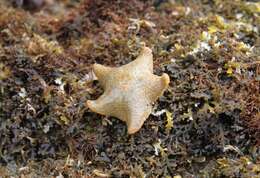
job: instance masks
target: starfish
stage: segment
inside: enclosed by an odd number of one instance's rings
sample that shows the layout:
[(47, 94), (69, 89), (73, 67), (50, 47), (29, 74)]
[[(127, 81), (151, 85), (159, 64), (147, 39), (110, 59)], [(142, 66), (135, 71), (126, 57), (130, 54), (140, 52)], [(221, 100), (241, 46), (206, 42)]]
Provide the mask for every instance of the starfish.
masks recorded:
[(132, 134), (137, 132), (142, 126), (144, 122), (148, 117), (152, 111), (152, 105), (163, 93), (168, 86), (170, 81), (169, 76), (165, 73), (159, 76), (153, 74), (153, 57), (151, 49), (147, 47), (143, 47), (143, 48), (137, 59), (127, 64), (120, 67), (109, 67), (98, 64), (93, 64), (93, 71), (100, 82), (101, 85), (104, 89), (104, 93), (96, 100), (88, 100), (86, 104), (91, 110), (102, 115), (112, 116), (118, 118), (123, 121), (126, 122), (128, 130), (128, 134)]

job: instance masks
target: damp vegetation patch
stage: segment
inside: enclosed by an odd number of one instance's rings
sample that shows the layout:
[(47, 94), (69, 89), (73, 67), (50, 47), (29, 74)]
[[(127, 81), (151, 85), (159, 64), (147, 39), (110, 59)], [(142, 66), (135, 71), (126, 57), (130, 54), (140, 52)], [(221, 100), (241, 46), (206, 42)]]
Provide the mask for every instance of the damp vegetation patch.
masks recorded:
[(156, 177), (175, 178), (198, 177), (229, 177), (256, 178), (260, 177), (260, 17), (260, 5), (258, 1), (185, 0), (153, 0), (149, 1), (137, 0), (126, 1), (110, 0), (76, 0), (57, 1), (51, 0), (0, 0), (0, 177), (142, 177), (151, 178)]

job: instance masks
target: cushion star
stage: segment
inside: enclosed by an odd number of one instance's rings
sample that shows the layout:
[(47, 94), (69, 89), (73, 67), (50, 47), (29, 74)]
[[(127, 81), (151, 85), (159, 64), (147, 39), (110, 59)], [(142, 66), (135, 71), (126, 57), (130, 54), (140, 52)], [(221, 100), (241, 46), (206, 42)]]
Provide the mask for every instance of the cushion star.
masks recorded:
[(163, 93), (169, 84), (169, 76), (165, 73), (161, 76), (153, 75), (153, 57), (151, 49), (147, 47), (143, 47), (141, 52), (137, 59), (127, 64), (120, 67), (109, 67), (98, 64), (94, 64), (93, 70), (101, 85), (104, 89), (104, 93), (96, 100), (88, 100), (86, 104), (91, 110), (95, 112), (103, 115), (112, 116), (118, 118), (126, 123), (128, 128), (128, 133), (132, 134), (138, 131), (142, 126), (144, 122), (148, 117), (152, 110), (152, 103), (156, 101)]

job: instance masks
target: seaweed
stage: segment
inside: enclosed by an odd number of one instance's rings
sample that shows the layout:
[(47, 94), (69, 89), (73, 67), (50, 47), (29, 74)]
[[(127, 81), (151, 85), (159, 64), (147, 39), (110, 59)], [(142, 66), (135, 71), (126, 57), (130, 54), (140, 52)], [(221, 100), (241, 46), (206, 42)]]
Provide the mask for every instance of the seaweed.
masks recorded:
[[(54, 1), (34, 11), (13, 6), (8, 0), (0, 1), (0, 177), (82, 177), (224, 177), (259, 177), (260, 158), (260, 110), (260, 72), (259, 3), (254, 1), (231, 1), (183, 0), (145, 1), (141, 0), (125, 1), (82, 0)], [(117, 67), (136, 59), (144, 42), (154, 53), (154, 74), (168, 73), (171, 81), (163, 96), (153, 106), (153, 111), (139, 132), (131, 136), (127, 135), (127, 129), (124, 123), (116, 118), (101, 116), (92, 112), (85, 106), (85, 101), (95, 99), (103, 92), (99, 82), (95, 80), (91, 67), (95, 63)]]

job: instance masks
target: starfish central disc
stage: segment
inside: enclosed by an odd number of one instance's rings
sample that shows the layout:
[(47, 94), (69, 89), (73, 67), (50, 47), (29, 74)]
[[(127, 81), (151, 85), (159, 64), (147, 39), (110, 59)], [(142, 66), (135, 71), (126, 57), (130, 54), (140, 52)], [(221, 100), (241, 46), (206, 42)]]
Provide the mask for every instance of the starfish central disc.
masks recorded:
[(139, 130), (152, 111), (152, 103), (156, 101), (163, 93), (168, 86), (170, 81), (168, 75), (164, 73), (161, 77), (153, 74), (153, 60), (152, 51), (148, 47), (144, 47), (141, 52), (139, 56), (133, 61), (127, 64), (117, 68), (113, 67), (109, 67), (98, 64), (94, 64), (93, 69), (94, 72), (101, 84), (104, 89), (104, 93), (96, 100), (88, 100), (87, 105), (91, 110), (97, 113), (104, 115), (116, 117), (123, 121), (127, 124), (129, 134), (133, 134)]

